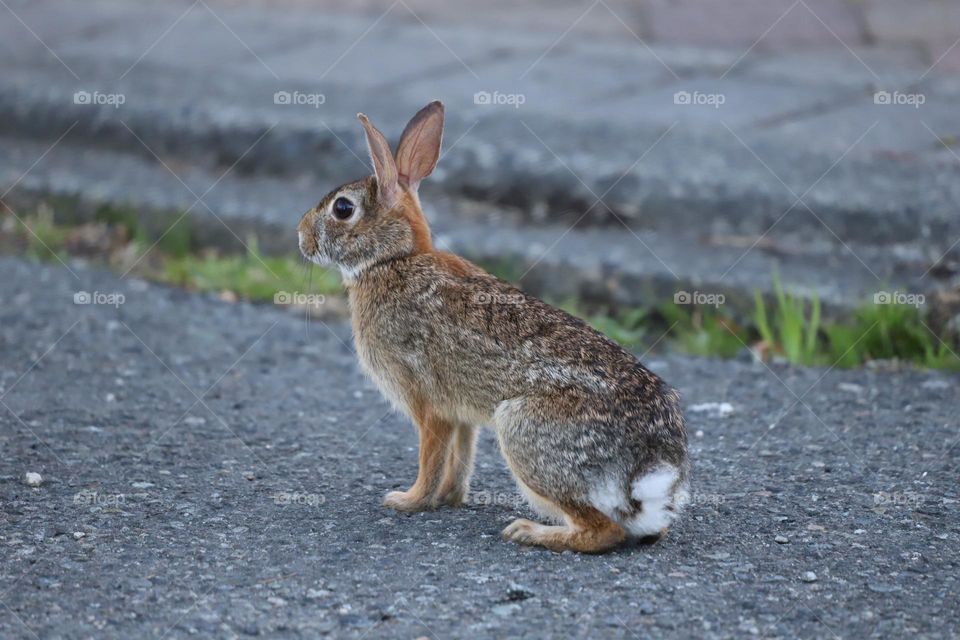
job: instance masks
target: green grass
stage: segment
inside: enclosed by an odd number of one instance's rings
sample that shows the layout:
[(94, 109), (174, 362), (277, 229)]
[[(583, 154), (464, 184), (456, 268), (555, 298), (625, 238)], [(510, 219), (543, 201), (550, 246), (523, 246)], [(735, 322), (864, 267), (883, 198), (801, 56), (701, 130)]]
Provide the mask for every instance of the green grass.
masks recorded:
[(136, 210), (124, 206), (108, 204), (100, 207), (94, 212), (94, 220), (106, 224), (124, 229), (129, 239), (144, 250), (152, 246), (157, 245), (150, 251), (158, 251), (165, 255), (177, 257), (185, 257), (198, 248), (193, 241), (189, 216), (178, 216), (173, 224), (160, 233), (151, 233), (141, 219)]
[(594, 314), (587, 319), (588, 323), (596, 329), (628, 348), (635, 349), (642, 347), (645, 343), (649, 332), (647, 320), (648, 313), (646, 309), (638, 308), (624, 311), (611, 315)]
[(334, 294), (341, 291), (339, 278), (332, 272), (315, 270), (308, 275), (308, 269), (312, 269), (293, 256), (273, 257), (262, 256), (252, 248), (247, 254), (225, 256), (209, 255), (186, 255), (165, 260), (160, 278), (163, 282), (199, 291), (231, 291), (239, 297), (254, 301), (271, 302), (278, 291)]
[(952, 348), (926, 325), (922, 309), (913, 306), (896, 304), (878, 304), (872, 301), (864, 303), (850, 318), (825, 324), (821, 323), (820, 302), (814, 294), (809, 300), (783, 291), (779, 278), (774, 276), (774, 298), (770, 310), (758, 291), (755, 295), (754, 323), (760, 338), (768, 347), (791, 363), (806, 365), (834, 366), (844, 368), (856, 367), (873, 360), (898, 360), (929, 368), (960, 369), (960, 359)]
[(670, 341), (681, 351), (692, 355), (709, 356), (733, 357), (748, 344), (749, 336), (736, 322), (724, 312), (713, 307), (694, 307), (692, 311), (688, 311), (675, 304), (663, 304), (658, 309), (670, 331)]
[(502, 259), (494, 260), (482, 260), (477, 262), (485, 271), (507, 282), (516, 283), (522, 278), (525, 272), (523, 264), (516, 260)]
[(15, 226), (23, 236), (25, 241), (25, 252), (29, 257), (39, 260), (54, 260), (62, 257), (64, 246), (69, 235), (70, 229), (54, 224), (52, 211), (46, 209), (39, 212), (28, 221), (21, 222), (17, 221)]
[[(139, 221), (135, 211), (111, 206), (98, 209), (94, 215), (95, 222), (108, 228), (122, 228), (134, 250), (135, 272), (145, 278), (198, 291), (213, 292), (231, 291), (239, 298), (261, 302), (271, 302), (278, 291), (326, 294), (338, 294), (341, 290), (339, 276), (333, 272), (313, 269), (298, 256), (265, 256), (258, 253), (255, 238), (248, 241), (249, 250), (243, 254), (222, 255), (210, 250), (198, 252), (186, 219), (181, 220), (170, 228), (159, 240), (151, 236)], [(66, 259), (68, 240), (80, 227), (55, 223), (51, 211), (45, 208), (22, 222), (15, 221), (11, 226), (28, 256), (40, 260)], [(102, 256), (108, 263), (111, 256)]]
[(583, 320), (592, 327), (616, 341), (625, 347), (635, 349), (642, 347), (648, 332), (647, 311), (643, 309), (633, 309), (615, 313), (607, 312), (592, 312), (585, 309), (578, 300), (568, 299), (554, 304), (563, 310)]
[(857, 366), (868, 360), (881, 359), (902, 359), (925, 367), (943, 369), (960, 369), (960, 358), (926, 325), (920, 312), (914, 307), (905, 305), (869, 303), (859, 308), (851, 321), (829, 325), (824, 328), (829, 362), (842, 367)]
[[(658, 344), (693, 355), (733, 357), (747, 346), (763, 345), (762, 351), (796, 364), (855, 368), (873, 360), (897, 360), (931, 368), (960, 369), (960, 357), (927, 326), (923, 309), (905, 305), (864, 303), (853, 315), (839, 321), (823, 322), (818, 296), (805, 297), (787, 292), (775, 275), (772, 296), (765, 298), (756, 291), (752, 314), (737, 318), (726, 306), (680, 305), (669, 302), (650, 308), (590, 309), (575, 299), (558, 305), (631, 350), (642, 350)], [(342, 291), (337, 273), (313, 268), (294, 255), (273, 257), (260, 254), (252, 238), (246, 253), (225, 255), (198, 247), (186, 218), (175, 225), (159, 240), (144, 227), (135, 210), (118, 207), (104, 207), (95, 212), (95, 220), (107, 231), (120, 228), (134, 250), (132, 259), (127, 251), (124, 260), (138, 259), (135, 273), (143, 277), (197, 291), (230, 292), (243, 299), (270, 303), (279, 291), (336, 295)], [(76, 226), (56, 224), (50, 207), (44, 207), (21, 224), (9, 217), (0, 228), (0, 247), (12, 246), (38, 260), (66, 259)], [(515, 281), (523, 274), (516, 262), (497, 261), (484, 266), (504, 280)], [(111, 256), (102, 256), (112, 265)]]
[(784, 292), (778, 276), (774, 275), (774, 302), (772, 310), (768, 312), (766, 303), (759, 291), (755, 293), (755, 304), (754, 321), (761, 338), (767, 345), (783, 355), (790, 362), (808, 365), (818, 364), (823, 355), (819, 341), (819, 333), (821, 326), (821, 312), (819, 300), (815, 293), (808, 301), (802, 297)]
[(602, 312), (588, 312), (575, 301), (568, 301), (560, 306), (626, 347), (635, 350), (663, 341), (676, 350), (694, 355), (732, 357), (747, 347), (755, 347), (766, 356), (774, 355), (794, 364), (846, 368), (857, 367), (874, 360), (895, 360), (929, 368), (960, 370), (960, 359), (953, 348), (926, 325), (922, 310), (911, 306), (865, 302), (850, 318), (829, 322), (823, 321), (819, 299), (815, 294), (808, 298), (786, 292), (778, 278), (774, 277), (773, 295), (767, 300), (757, 291), (752, 315), (737, 322), (724, 307), (718, 307), (664, 303), (654, 310), (632, 309)]

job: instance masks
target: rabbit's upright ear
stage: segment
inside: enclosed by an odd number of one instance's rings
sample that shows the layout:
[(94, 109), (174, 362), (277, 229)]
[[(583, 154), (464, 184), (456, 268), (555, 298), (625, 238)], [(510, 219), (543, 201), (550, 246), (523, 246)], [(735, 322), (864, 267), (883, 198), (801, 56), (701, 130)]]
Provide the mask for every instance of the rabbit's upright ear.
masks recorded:
[(407, 125), (401, 137), (396, 154), (396, 161), (400, 184), (412, 191), (416, 191), (421, 180), (431, 174), (438, 161), (441, 147), (444, 118), (444, 109), (441, 102), (433, 101), (418, 112)]
[(381, 132), (373, 126), (364, 114), (359, 113), (358, 117), (365, 130), (368, 147), (373, 164), (378, 186), (378, 198), (382, 204), (388, 208), (392, 208), (398, 203), (400, 192), (399, 188), (397, 167), (387, 141)]

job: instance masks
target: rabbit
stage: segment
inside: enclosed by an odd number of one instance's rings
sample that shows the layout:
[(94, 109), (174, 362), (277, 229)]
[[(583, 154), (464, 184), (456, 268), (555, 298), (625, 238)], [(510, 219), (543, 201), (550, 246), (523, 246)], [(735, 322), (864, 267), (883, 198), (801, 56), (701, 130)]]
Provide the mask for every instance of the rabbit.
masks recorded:
[(629, 537), (658, 539), (676, 518), (688, 495), (687, 437), (678, 394), (626, 350), (575, 317), (525, 293), (457, 255), (436, 250), (419, 201), (418, 186), (434, 170), (440, 154), (444, 116), (443, 104), (435, 100), (419, 111), (405, 127), (394, 155), (384, 135), (359, 113), (375, 174), (336, 188), (303, 216), (298, 225), (299, 247), (308, 261), (339, 267), (347, 291), (356, 350), (362, 367), (392, 404), (411, 418), (419, 432), (419, 471), (410, 490), (386, 493), (384, 505), (404, 512), (462, 505), (467, 497), (478, 428), (485, 425), (494, 429), (503, 457), (532, 508), (554, 523), (548, 525), (517, 518), (502, 532), (505, 539), (558, 551), (601, 553), (617, 546)]

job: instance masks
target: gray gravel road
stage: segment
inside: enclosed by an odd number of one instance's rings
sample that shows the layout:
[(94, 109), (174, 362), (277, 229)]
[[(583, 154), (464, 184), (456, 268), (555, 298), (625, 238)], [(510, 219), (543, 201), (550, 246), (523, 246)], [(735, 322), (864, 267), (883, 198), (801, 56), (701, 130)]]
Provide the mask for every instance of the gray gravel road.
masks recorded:
[[(323, 325), (277, 309), (222, 302), (71, 265), (75, 275), (62, 268), (3, 258), (0, 274), (0, 638), (350, 637), (824, 637), (955, 637), (960, 631), (958, 597), (958, 377), (920, 371), (828, 371), (653, 354), (645, 360), (682, 392), (687, 405), (695, 470), (693, 506), (664, 541), (595, 557), (520, 548), (502, 541), (497, 534), (513, 517), (527, 516), (489, 432), (482, 439), (469, 507), (405, 516), (379, 506), (382, 494), (412, 482), (416, 463), (416, 435), (405, 419), (394, 414), (357, 369), (344, 324)], [(73, 304), (77, 291), (124, 294), (124, 304)], [(38, 488), (25, 484), (26, 472), (42, 474)], [(712, 414), (694, 405), (729, 402)]]

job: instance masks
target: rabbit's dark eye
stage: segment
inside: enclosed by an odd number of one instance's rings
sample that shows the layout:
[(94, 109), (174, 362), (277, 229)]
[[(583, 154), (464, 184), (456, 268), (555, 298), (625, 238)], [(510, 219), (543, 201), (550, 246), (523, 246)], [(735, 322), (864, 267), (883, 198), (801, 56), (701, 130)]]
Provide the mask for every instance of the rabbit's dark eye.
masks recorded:
[(333, 215), (340, 220), (346, 220), (352, 215), (355, 209), (355, 205), (348, 199), (344, 197), (338, 197), (335, 201), (332, 208)]

